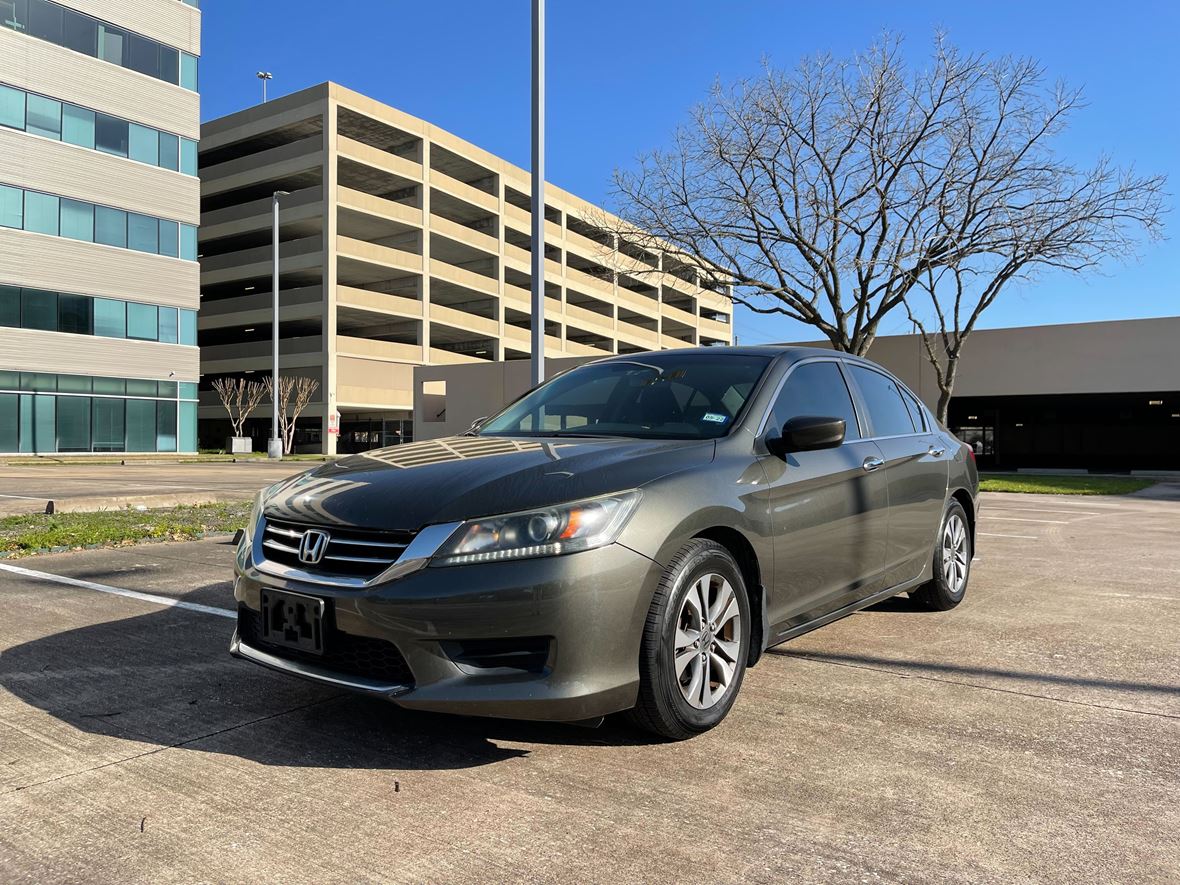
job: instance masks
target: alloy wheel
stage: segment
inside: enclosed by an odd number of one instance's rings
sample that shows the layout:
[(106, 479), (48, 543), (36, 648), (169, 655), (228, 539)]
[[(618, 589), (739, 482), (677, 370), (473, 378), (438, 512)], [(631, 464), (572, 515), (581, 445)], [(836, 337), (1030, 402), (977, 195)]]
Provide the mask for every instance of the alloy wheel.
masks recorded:
[(674, 647), (674, 661), (675, 675), (684, 699), (696, 709), (707, 709), (715, 705), (726, 695), (738, 671), (738, 659), (741, 649), (741, 616), (736, 596), (730, 582), (720, 575), (711, 572), (699, 578), (690, 588), (683, 601), (677, 618)]
[(943, 577), (948, 590), (956, 596), (964, 589), (968, 571), (968, 536), (963, 518), (957, 513), (952, 513), (944, 526), (942, 537), (942, 554), (941, 558)]

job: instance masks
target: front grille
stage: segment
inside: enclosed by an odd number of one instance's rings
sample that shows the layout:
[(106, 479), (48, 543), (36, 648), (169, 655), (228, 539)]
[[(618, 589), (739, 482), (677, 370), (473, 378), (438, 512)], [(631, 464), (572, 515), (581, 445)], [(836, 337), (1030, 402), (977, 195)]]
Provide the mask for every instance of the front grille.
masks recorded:
[(404, 658), (396, 646), (388, 641), (346, 633), (336, 628), (330, 609), (325, 612), (323, 627), (324, 654), (316, 655), (269, 643), (262, 639), (263, 626), (261, 613), (240, 605), (238, 611), (238, 630), (240, 639), (248, 646), (262, 650), (281, 658), (308, 663), (336, 673), (362, 677), (397, 685), (414, 686), (413, 676)]
[[(266, 559), (282, 565), (328, 576), (335, 575), (371, 579), (382, 573), (396, 562), (413, 538), (412, 532), (390, 532), (316, 526), (266, 517), (263, 522), (262, 547)], [(301, 561), (299, 555), (300, 545), (304, 535), (310, 528), (326, 532), (328, 539), (322, 559), (314, 564)]]

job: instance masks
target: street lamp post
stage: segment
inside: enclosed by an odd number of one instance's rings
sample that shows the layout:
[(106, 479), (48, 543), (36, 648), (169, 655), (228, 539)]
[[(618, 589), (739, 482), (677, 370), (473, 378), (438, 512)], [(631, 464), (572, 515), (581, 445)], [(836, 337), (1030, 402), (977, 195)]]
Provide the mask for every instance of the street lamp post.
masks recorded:
[(255, 76), (262, 81), (262, 100), (264, 104), (267, 100), (267, 81), (273, 79), (273, 73), (266, 71), (258, 71)]
[(279, 380), (279, 331), (280, 325), (279, 302), (279, 285), (280, 249), (279, 222), (280, 198), (290, 193), (277, 189), (272, 196), (273, 221), (272, 226), (272, 294), (273, 308), (272, 331), (273, 368), (272, 381), (272, 430), (271, 437), (268, 441), (268, 459), (281, 460), (283, 452), (283, 443), (279, 433), (279, 409), (280, 405)]
[(544, 34), (545, 0), (532, 0), (532, 84), (531, 235), (531, 332), (532, 354), (531, 363), (532, 385), (539, 385), (544, 379), (544, 349), (545, 341), (544, 300), (545, 285), (544, 280), (545, 264), (544, 243), (545, 221), (544, 187), (545, 183), (544, 154)]

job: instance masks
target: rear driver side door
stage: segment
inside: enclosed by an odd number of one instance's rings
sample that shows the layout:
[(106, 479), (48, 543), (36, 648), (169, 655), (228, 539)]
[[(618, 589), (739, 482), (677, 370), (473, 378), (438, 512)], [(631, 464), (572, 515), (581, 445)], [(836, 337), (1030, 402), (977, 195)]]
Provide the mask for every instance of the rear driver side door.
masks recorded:
[(933, 546), (941, 520), (946, 495), (951, 454), (934, 434), (931, 420), (913, 396), (889, 375), (863, 365), (847, 362), (846, 367), (857, 391), (862, 413), (867, 414), (873, 440), (880, 450), (886, 464), (882, 472), (887, 483), (889, 504), (888, 537), (885, 570), (885, 586), (894, 586), (916, 578), (933, 554)]

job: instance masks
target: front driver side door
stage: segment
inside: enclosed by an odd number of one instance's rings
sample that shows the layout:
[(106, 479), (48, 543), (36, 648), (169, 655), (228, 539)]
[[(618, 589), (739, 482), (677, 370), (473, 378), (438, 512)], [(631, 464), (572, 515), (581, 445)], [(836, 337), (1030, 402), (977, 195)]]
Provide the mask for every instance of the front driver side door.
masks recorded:
[[(887, 538), (888, 501), (881, 453), (874, 443), (864, 440), (846, 383), (837, 360), (820, 358), (793, 366), (780, 390), (760, 436), (763, 468), (768, 482), (768, 502), (774, 538), (774, 575), (767, 605), (773, 641), (790, 630), (882, 588)], [(843, 446), (780, 456), (765, 453), (765, 439), (779, 435), (786, 420), (803, 415), (844, 418), (846, 427)]]

